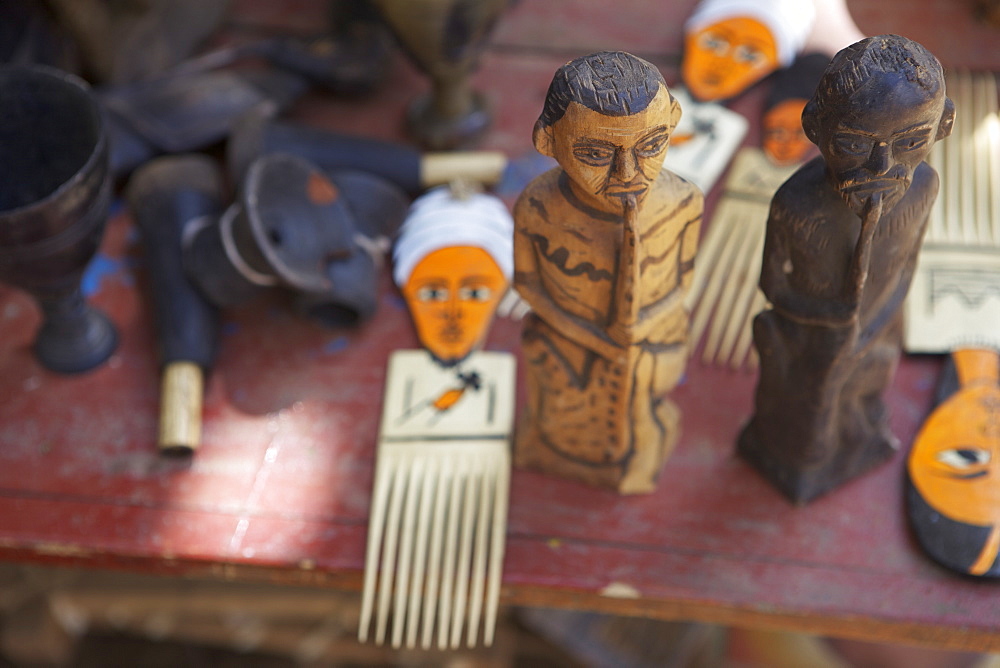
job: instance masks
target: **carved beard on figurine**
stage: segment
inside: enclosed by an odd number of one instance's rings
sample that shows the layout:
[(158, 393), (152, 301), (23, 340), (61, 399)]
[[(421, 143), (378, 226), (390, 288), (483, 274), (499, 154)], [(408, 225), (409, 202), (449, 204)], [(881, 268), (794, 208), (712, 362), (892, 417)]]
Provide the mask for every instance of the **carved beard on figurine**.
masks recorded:
[(504, 204), (495, 197), (483, 194), (456, 195), (448, 188), (438, 188), (415, 201), (395, 245), (395, 279), (409, 308), (421, 344), (444, 366), (456, 365), (482, 345), (500, 300), (507, 289), (513, 266), (512, 249), (513, 222)]

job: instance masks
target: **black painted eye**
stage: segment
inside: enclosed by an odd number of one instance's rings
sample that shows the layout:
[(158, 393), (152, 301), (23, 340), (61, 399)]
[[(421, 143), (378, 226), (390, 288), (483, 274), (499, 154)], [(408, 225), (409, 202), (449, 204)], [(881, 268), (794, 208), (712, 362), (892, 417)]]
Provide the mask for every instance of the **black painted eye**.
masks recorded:
[(986, 464), (990, 461), (991, 457), (990, 451), (979, 448), (965, 447), (967, 448), (957, 448), (940, 451), (936, 456), (937, 461), (954, 468), (963, 469), (973, 466)]
[(426, 286), (419, 289), (416, 294), (418, 300), (425, 302), (439, 302), (446, 301), (449, 297), (447, 288), (432, 286)]
[(600, 166), (610, 164), (613, 157), (613, 150), (607, 148), (591, 146), (583, 146), (574, 148), (574, 156), (579, 160), (589, 165)]
[(458, 294), (459, 298), (464, 301), (469, 301), (484, 302), (489, 300), (492, 294), (492, 292), (489, 287), (483, 286), (477, 286), (473, 287), (461, 287)]
[(744, 45), (737, 47), (734, 52), (734, 59), (738, 62), (753, 65), (762, 62), (764, 58), (762, 51), (749, 46)]
[(720, 36), (712, 33), (704, 33), (699, 40), (699, 44), (702, 49), (713, 52), (720, 56), (724, 55), (729, 48), (729, 42)]
[(642, 157), (652, 157), (659, 154), (666, 146), (668, 142), (668, 138), (665, 136), (658, 136), (641, 144), (637, 149), (637, 153)]

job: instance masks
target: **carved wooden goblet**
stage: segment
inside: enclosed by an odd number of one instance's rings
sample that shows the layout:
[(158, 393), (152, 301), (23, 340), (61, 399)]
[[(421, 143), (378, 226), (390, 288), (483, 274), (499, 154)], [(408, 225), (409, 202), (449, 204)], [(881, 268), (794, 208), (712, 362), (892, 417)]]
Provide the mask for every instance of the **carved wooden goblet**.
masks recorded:
[(117, 345), (117, 331), (105, 315), (86, 304), (81, 289), (83, 270), (98, 249), (107, 218), (110, 195), (107, 145), (101, 113), (86, 83), (72, 75), (53, 68), (34, 66), (9, 66), (0, 70), (0, 280), (26, 290), (36, 299), (43, 312), (43, 321), (34, 343), (35, 354), (44, 367), (60, 373), (84, 372), (106, 361)]
[(472, 89), (470, 78), (478, 64), (479, 55), (494, 24), (510, 0), (372, 0), (406, 52), (418, 67), (431, 78), (432, 93), (415, 100), (408, 111), (409, 131), (424, 148), (432, 150), (450, 150), (471, 142), (483, 133), (489, 125), (491, 118), (483, 97)]

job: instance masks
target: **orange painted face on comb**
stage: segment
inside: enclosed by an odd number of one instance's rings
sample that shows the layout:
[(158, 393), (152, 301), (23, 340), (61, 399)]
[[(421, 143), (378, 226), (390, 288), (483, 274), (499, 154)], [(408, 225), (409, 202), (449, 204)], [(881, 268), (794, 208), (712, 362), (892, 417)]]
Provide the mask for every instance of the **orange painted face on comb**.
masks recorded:
[(763, 115), (763, 148), (768, 157), (776, 164), (784, 166), (803, 161), (813, 148), (802, 127), (801, 115), (806, 103), (806, 99), (788, 99), (774, 106)]
[(438, 359), (447, 364), (460, 361), (483, 342), (497, 306), (507, 287), (507, 281), (498, 265), (484, 249), (471, 246), (454, 246), (433, 251), (423, 258), (414, 268), (402, 291), (414, 321), (420, 342)]
[(682, 78), (689, 91), (701, 101), (717, 101), (734, 97), (773, 71), (778, 67), (777, 45), (769, 29), (761, 22), (749, 17), (736, 17), (723, 20), (687, 34), (682, 67)]
[[(936, 510), (952, 520), (979, 526), (1000, 526), (1000, 387), (997, 383), (997, 357), (995, 353), (982, 354), (978, 351), (960, 351), (955, 354), (956, 362), (973, 371), (966, 373), (959, 391), (932, 413), (918, 434), (908, 463), (911, 480), (925, 501)], [(981, 354), (984, 364), (972, 368), (968, 362), (972, 354)]]

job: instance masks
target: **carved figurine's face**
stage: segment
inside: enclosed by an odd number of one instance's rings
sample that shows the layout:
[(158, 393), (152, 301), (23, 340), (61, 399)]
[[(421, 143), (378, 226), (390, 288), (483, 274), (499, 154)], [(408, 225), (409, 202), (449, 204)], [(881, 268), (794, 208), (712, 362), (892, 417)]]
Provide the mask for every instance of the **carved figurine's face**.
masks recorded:
[(420, 342), (437, 358), (444, 363), (449, 364), (462, 360), (483, 341), (500, 299), (507, 287), (507, 281), (498, 265), (484, 249), (470, 246), (455, 246), (432, 251), (416, 265), (402, 291), (413, 317)]
[(773, 71), (778, 67), (778, 55), (774, 37), (766, 26), (755, 19), (747, 17), (736, 17), (723, 20), (687, 34), (682, 67), (682, 78), (689, 91), (698, 99), (704, 101), (723, 100), (735, 96)]
[(658, 177), (665, 157), (671, 133), (680, 117), (680, 107), (663, 86), (643, 111), (625, 116), (605, 115), (572, 101), (562, 118), (536, 136), (536, 145), (542, 153), (555, 158), (568, 176), (575, 194), (586, 204), (600, 210), (619, 215), (630, 198), (640, 205)]
[(776, 164), (784, 166), (802, 162), (813, 148), (802, 127), (801, 115), (806, 103), (806, 99), (788, 99), (774, 106), (763, 115), (763, 149), (770, 159)]
[(986, 385), (967, 388), (939, 408), (924, 425), (911, 453), (908, 465), (911, 479), (925, 501), (936, 510), (950, 519), (968, 524), (983, 526), (1000, 524), (1000, 389)]
[(945, 109), (945, 95), (933, 95), (907, 82), (900, 76), (877, 75), (852, 95), (844, 110), (827, 109), (825, 120), (819, 121), (817, 144), (825, 159), (829, 176), (847, 204), (857, 215), (862, 216), (877, 194), (881, 199), (883, 213), (887, 212), (905, 195), (917, 167), (927, 157), (938, 134)]

